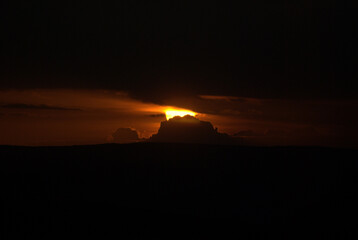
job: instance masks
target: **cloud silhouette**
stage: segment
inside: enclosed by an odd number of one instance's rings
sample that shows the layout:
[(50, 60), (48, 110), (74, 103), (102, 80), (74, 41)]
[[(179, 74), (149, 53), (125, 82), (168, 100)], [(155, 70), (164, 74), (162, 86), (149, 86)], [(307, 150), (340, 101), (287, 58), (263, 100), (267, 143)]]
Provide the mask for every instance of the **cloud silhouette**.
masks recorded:
[(37, 105), (27, 104), (18, 103), (14, 104), (6, 104), (1, 106), (2, 108), (13, 109), (30, 109), (47, 110), (54, 110), (71, 111), (81, 111), (81, 109), (73, 108), (67, 108), (56, 106), (51, 106), (43, 104)]
[(165, 114), (161, 113), (159, 114), (152, 114), (148, 116), (154, 118), (164, 117), (167, 116)]
[(203, 121), (191, 116), (187, 115), (183, 117), (177, 116), (167, 121), (162, 122), (157, 134), (154, 134), (148, 141), (155, 142), (166, 142), (189, 143), (219, 144), (229, 144), (233, 143), (232, 138), (226, 134), (218, 132), (213, 126), (210, 122)]
[(138, 132), (130, 128), (119, 128), (112, 134), (113, 140), (112, 138), (112, 142), (117, 143), (130, 143), (139, 141)]

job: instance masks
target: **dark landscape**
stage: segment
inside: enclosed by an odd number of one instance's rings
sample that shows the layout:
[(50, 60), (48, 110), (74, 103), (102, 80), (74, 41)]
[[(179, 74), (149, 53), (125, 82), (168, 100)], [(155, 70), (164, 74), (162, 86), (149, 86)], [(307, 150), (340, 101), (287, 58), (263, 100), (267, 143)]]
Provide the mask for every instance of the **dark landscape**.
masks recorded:
[(6, 237), (23, 239), (33, 236), (51, 239), (71, 236), (81, 238), (97, 236), (106, 238), (113, 235), (131, 239), (166, 238), (205, 239), (209, 237), (225, 237), (266, 238), (270, 235), (285, 238), (331, 237), (337, 239), (343, 239), (355, 235), (357, 210), (357, 173), (358, 167), (356, 150), (315, 147), (253, 147), (193, 144), (159, 143), (137, 143), (133, 144), (111, 144), (87, 146), (47, 147), (26, 147), (0, 146), (0, 156), (5, 184), (3, 191), (6, 225)]

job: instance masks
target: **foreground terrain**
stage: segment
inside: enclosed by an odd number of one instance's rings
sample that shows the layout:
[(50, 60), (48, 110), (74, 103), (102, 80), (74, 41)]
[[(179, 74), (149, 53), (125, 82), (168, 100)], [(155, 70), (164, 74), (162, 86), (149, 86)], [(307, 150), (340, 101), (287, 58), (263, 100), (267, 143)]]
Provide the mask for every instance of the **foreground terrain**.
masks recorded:
[(5, 185), (3, 189), (5, 229), (5, 239), (19, 237), (26, 238), (32, 236), (50, 238), (73, 236), (81, 237), (90, 236), (107, 237), (113, 234), (124, 235), (129, 239), (156, 237), (200, 239), (204, 236), (234, 235), (252, 238), (265, 238), (269, 232), (278, 237), (307, 237), (307, 229), (314, 230), (311, 236), (331, 236), (343, 239), (351, 237), (355, 232), (355, 226), (357, 198), (357, 151), (353, 150), (312, 147), (274, 147), (270, 148), (227, 146), (145, 143), (120, 145), (113, 144), (105, 145), (64, 147), (22, 147), (0, 146), (0, 156)]

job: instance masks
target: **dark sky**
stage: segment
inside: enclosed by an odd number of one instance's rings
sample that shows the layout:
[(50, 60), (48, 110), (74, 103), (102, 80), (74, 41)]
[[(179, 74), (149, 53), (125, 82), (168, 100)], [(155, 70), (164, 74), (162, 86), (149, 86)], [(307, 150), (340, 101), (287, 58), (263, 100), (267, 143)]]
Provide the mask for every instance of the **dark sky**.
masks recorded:
[(357, 99), (355, 84), (357, 77), (357, 22), (354, 17), (358, 11), (350, 5), (331, 0), (308, 0), (273, 3), (269, 1), (139, 1), (80, 1), (54, 0), (48, 1), (13, 0), (1, 2), (0, 12), (1, 20), (1, 80), (0, 88), (96, 88), (128, 91), (136, 98), (160, 103), (163, 99), (173, 96), (198, 95), (225, 95), (243, 97), (288, 99)]

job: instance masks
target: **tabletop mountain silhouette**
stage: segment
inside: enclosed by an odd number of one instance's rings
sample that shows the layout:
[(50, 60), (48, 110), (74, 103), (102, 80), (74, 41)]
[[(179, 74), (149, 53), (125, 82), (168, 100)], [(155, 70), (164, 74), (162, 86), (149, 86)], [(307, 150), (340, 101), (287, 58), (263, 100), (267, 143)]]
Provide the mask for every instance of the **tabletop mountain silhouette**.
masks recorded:
[(218, 144), (229, 144), (233, 142), (232, 138), (228, 135), (224, 133), (219, 133), (215, 127), (215, 130), (213, 126), (210, 122), (202, 121), (190, 115), (188, 115), (181, 117), (177, 116), (166, 121), (162, 122), (157, 134), (154, 134), (148, 141), (155, 142), (166, 142), (189, 143)]

